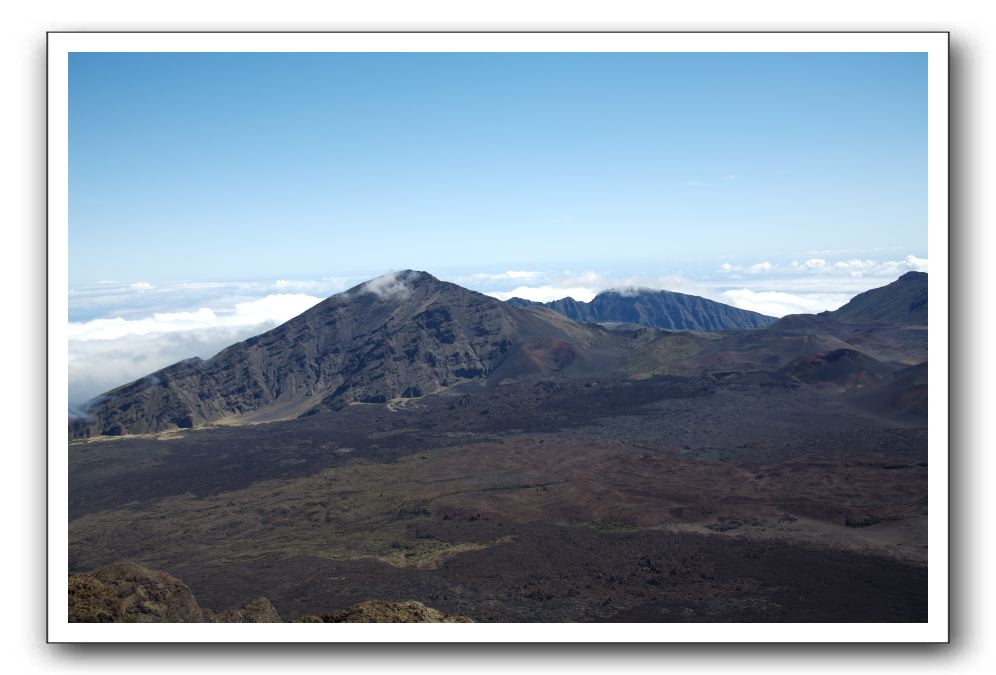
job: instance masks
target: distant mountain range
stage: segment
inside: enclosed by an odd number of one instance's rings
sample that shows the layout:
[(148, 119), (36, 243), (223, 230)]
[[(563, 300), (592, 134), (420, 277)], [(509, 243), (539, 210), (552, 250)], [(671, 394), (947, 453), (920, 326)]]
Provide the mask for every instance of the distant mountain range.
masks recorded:
[(569, 297), (546, 303), (538, 303), (520, 298), (511, 298), (508, 303), (518, 307), (545, 306), (579, 323), (630, 324), (672, 330), (720, 331), (724, 330), (765, 328), (775, 322), (775, 318), (712, 301), (701, 297), (663, 290), (635, 289), (631, 290), (609, 290), (601, 292), (589, 302), (577, 301)]
[[(354, 404), (388, 404), (445, 390), (459, 391), (548, 377), (586, 378), (639, 373), (703, 373), (725, 368), (781, 368), (792, 359), (822, 354), (797, 364), (783, 376), (800, 381), (876, 382), (886, 370), (869, 366), (866, 357), (899, 366), (919, 364), (926, 359), (927, 274), (909, 273), (887, 286), (863, 293), (835, 312), (775, 319), (693, 296), (664, 291), (604, 292), (587, 304), (568, 299), (542, 304), (519, 300), (504, 302), (438, 279), (427, 273), (410, 270), (374, 279), (329, 298), (273, 330), (228, 347), (210, 359), (187, 359), (91, 400), (83, 407), (85, 415), (69, 420), (70, 438), (151, 433), (214, 424), (240, 424), (288, 419)], [(723, 339), (668, 333), (657, 329), (710, 332), (764, 327), (768, 329), (720, 333)]]

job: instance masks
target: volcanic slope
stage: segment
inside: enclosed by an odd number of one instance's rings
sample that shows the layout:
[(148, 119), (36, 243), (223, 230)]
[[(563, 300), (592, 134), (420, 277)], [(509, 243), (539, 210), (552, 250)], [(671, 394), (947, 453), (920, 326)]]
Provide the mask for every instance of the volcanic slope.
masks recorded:
[(607, 372), (621, 366), (626, 354), (623, 338), (594, 326), (581, 326), (544, 307), (518, 307), (437, 279), (428, 273), (409, 270), (377, 278), (329, 298), (273, 330), (226, 348), (209, 360), (187, 359), (96, 398), (85, 406), (87, 417), (70, 421), (70, 438), (151, 433), (212, 423), (250, 423), (292, 418), (317, 409), (339, 407), (351, 403), (385, 403), (397, 398), (413, 398), (458, 385), (490, 385), (553, 373), (565, 375)]
[(909, 272), (890, 284), (861, 293), (842, 307), (832, 312), (790, 315), (783, 317), (769, 327), (769, 333), (784, 335), (817, 335), (834, 336), (854, 348), (878, 359), (906, 366), (916, 365), (927, 361), (928, 310), (927, 273)]
[(846, 305), (828, 314), (835, 320), (850, 323), (890, 323), (924, 325), (928, 323), (928, 274), (921, 272), (908, 272), (886, 286), (870, 290), (855, 296)]
[(668, 330), (699, 331), (716, 331), (765, 328), (775, 322), (775, 318), (737, 308), (696, 296), (661, 290), (638, 289), (634, 290), (608, 290), (598, 294), (589, 302), (577, 301), (569, 297), (546, 303), (536, 303), (518, 298), (512, 298), (507, 302), (519, 307), (539, 305), (547, 307), (575, 321), (582, 323), (632, 324)]

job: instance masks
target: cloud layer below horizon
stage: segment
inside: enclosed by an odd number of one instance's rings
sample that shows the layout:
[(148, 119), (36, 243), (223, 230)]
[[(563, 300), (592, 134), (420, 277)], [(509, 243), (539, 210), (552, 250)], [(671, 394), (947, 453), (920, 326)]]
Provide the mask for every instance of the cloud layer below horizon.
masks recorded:
[(540, 302), (547, 302), (565, 297), (587, 302), (603, 290), (643, 288), (674, 291), (703, 297), (744, 309), (778, 317), (795, 313), (811, 313), (837, 309), (858, 293), (888, 284), (907, 271), (927, 271), (928, 260), (910, 255), (902, 260), (881, 260), (857, 259), (831, 260), (816, 258), (780, 263), (765, 261), (743, 265), (724, 262), (714, 271), (691, 278), (680, 275), (616, 275), (593, 272), (549, 274), (538, 272), (519, 272), (458, 277), (454, 280), (465, 285), (493, 286), (479, 290), (504, 301), (514, 297)]
[[(69, 401), (72, 406), (173, 363), (191, 357), (209, 358), (227, 346), (270, 329), (307, 310), (328, 296), (372, 279), (363, 289), (387, 295), (405, 292), (392, 273), (378, 277), (330, 277), (314, 280), (279, 280), (267, 282), (226, 282), (158, 284), (145, 281), (107, 282), (69, 290)], [(713, 272), (692, 278), (676, 275), (630, 275), (583, 271), (550, 272), (518, 270), (458, 274), (441, 278), (503, 300), (515, 297), (544, 302), (568, 297), (587, 302), (603, 290), (645, 288), (667, 290), (695, 295), (773, 316), (837, 309), (857, 293), (889, 283), (907, 270), (927, 271), (927, 260), (910, 256), (897, 261), (811, 259), (781, 263), (722, 264)]]
[(69, 290), (70, 320), (67, 327), (69, 352), (69, 402), (72, 407), (108, 390), (183, 359), (194, 357), (208, 358), (230, 345), (268, 330), (305, 311), (326, 297), (351, 285), (354, 280), (346, 278), (331, 278), (323, 280), (258, 282), (231, 282), (156, 284), (145, 282), (107, 282)]

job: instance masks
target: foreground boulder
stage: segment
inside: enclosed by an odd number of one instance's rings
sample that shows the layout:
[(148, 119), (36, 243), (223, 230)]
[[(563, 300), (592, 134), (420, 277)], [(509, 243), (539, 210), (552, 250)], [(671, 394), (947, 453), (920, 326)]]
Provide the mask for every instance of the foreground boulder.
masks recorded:
[(69, 576), (69, 622), (203, 622), (203, 613), (190, 589), (180, 581), (168, 573), (149, 569), (134, 563), (121, 563), (88, 573)]
[(71, 575), (69, 579), (69, 622), (101, 623), (120, 622), (124, 619), (120, 602), (115, 591), (112, 587), (100, 580), (88, 575)]
[[(255, 598), (239, 607), (217, 612), (199, 606), (190, 588), (168, 573), (150, 569), (134, 563), (121, 563), (90, 572), (70, 575), (68, 598), (69, 621), (93, 623), (188, 623), (282, 623), (282, 619), (270, 601), (264, 597)], [(467, 617), (447, 614), (414, 601), (389, 602), (369, 600), (331, 614), (303, 616), (295, 621), (305, 623), (468, 623), (474, 621)]]
[(237, 609), (230, 609), (217, 613), (209, 609), (203, 609), (204, 618), (205, 622), (222, 623), (281, 623), (282, 619), (270, 601), (265, 597), (260, 597), (246, 603)]
[(459, 615), (450, 615), (413, 600), (394, 602), (387, 602), (379, 600), (370, 600), (362, 602), (340, 611), (325, 615), (308, 615), (300, 617), (296, 622), (307, 623), (473, 623), (473, 619)]

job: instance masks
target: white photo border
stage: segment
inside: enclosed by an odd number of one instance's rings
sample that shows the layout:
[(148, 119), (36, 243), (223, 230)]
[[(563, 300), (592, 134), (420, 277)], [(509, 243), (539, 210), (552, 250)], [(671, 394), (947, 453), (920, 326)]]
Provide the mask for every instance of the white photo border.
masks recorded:
[[(948, 32), (461, 32), (52, 32), (48, 34), (47, 89), (48, 338), (47, 633), (49, 642), (157, 643), (322, 642), (624, 643), (655, 642), (688, 643), (888, 643), (948, 642), (949, 580), (948, 278), (949, 106)], [(68, 403), (68, 55), (73, 52), (845, 52), (916, 52), (928, 55), (928, 164), (929, 354), (933, 354), (928, 412), (928, 621), (921, 623), (804, 623), (678, 624), (674, 623), (570, 624), (548, 623), (467, 624), (291, 624), (79, 624), (67, 622), (68, 480), (66, 413)]]

